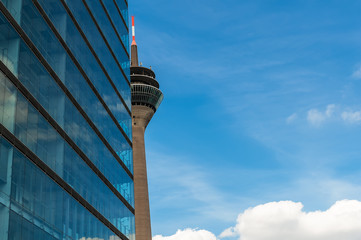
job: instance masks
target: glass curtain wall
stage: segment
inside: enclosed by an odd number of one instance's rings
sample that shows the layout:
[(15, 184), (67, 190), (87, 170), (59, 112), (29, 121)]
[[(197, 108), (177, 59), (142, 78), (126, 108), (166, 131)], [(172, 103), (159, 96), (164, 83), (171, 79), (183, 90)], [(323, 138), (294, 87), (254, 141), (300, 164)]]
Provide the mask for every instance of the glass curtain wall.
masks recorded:
[(75, 239), (134, 240), (134, 208), (130, 102), (128, 21), (127, 2), (123, 0), (66, 1), (62, 0), (0, 0), (0, 239)]

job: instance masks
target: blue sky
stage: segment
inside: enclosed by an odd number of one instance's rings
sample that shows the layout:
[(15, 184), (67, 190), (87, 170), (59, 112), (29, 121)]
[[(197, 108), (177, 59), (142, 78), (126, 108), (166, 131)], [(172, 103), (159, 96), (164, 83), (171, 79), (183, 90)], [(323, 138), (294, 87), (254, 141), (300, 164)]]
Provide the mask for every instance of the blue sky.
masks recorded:
[(140, 61), (146, 66), (151, 65), (156, 74), (165, 98), (146, 131), (146, 145), (153, 235), (171, 236), (179, 229), (204, 229), (218, 236), (226, 229), (236, 224), (237, 216), (248, 208), (268, 203), (286, 200), (303, 203), (304, 211), (328, 210), (336, 201), (346, 199), (361, 200), (361, 2), (357, 0), (291, 0), (191, 0), (176, 1), (162, 0), (131, 0), (129, 6), (131, 15), (135, 15), (136, 33)]

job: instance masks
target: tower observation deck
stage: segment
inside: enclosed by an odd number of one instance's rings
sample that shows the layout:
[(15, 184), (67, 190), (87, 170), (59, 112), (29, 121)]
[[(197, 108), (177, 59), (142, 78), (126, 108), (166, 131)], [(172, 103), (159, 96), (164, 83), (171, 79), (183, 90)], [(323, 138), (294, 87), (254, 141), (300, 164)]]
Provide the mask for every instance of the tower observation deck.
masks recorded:
[(158, 108), (163, 98), (163, 94), (159, 89), (159, 84), (155, 77), (155, 73), (149, 68), (139, 66), (138, 59), (137, 45), (135, 41), (134, 16), (132, 19), (132, 30), (133, 40), (131, 46), (131, 65), (130, 70), (131, 78), (132, 123), (133, 141), (133, 155), (134, 177), (135, 224), (136, 231), (136, 240), (152, 240), (150, 216), (148, 188), (145, 149), (144, 136), (145, 130), (149, 122)]
[(146, 106), (150, 108), (155, 112), (159, 106), (163, 98), (163, 94), (159, 89), (159, 84), (155, 78), (155, 74), (151, 69), (139, 66), (131, 66), (130, 70), (131, 72), (131, 85), (132, 101), (132, 105), (141, 105)]

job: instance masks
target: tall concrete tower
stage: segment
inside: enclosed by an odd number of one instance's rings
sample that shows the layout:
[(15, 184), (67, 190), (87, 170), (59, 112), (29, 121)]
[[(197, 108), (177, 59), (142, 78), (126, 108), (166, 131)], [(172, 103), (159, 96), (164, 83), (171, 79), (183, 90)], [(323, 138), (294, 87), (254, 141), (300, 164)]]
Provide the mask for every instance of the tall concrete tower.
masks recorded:
[(144, 136), (145, 130), (149, 122), (163, 99), (163, 95), (159, 88), (159, 84), (155, 78), (154, 72), (149, 68), (139, 66), (138, 59), (137, 46), (135, 40), (134, 17), (132, 17), (132, 32), (133, 40), (131, 46), (131, 65), (130, 69), (131, 79), (132, 115), (133, 147), (134, 177), (135, 216), (136, 240), (152, 240), (150, 218), (149, 201), (146, 162)]

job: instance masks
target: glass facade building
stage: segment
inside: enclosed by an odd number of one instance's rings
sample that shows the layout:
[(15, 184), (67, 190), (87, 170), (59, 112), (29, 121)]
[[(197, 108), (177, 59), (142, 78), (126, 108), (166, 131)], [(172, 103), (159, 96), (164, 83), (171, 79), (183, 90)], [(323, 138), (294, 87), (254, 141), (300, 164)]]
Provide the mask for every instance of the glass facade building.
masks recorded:
[(129, 63), (128, 6), (127, 0), (0, 0), (0, 240), (36, 239), (113, 240), (120, 239), (135, 240), (133, 162), (132, 153), (131, 98)]

